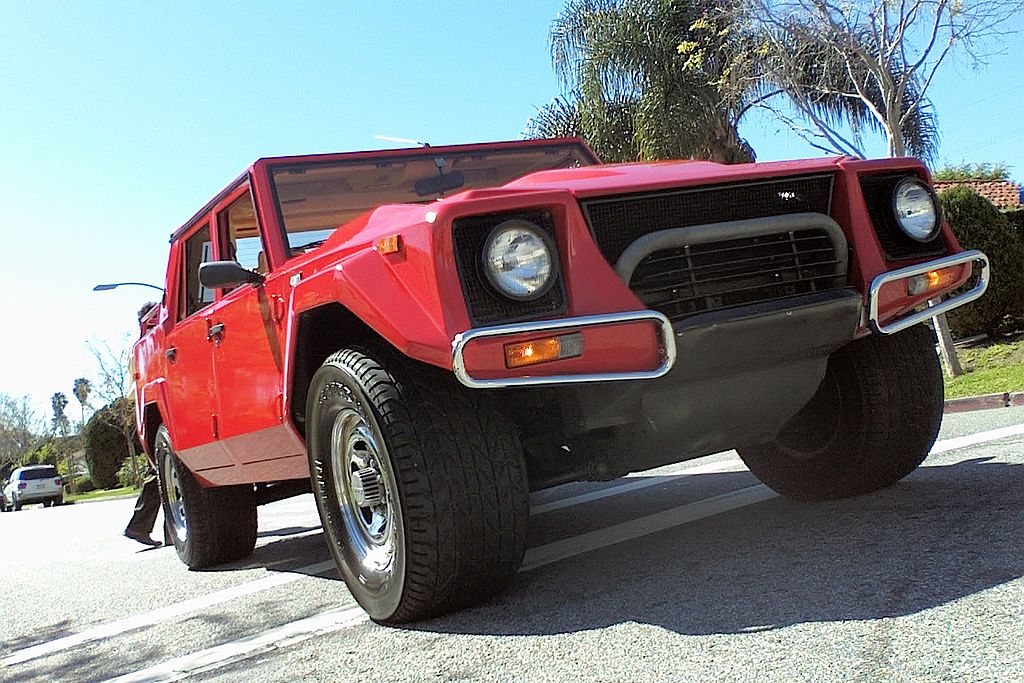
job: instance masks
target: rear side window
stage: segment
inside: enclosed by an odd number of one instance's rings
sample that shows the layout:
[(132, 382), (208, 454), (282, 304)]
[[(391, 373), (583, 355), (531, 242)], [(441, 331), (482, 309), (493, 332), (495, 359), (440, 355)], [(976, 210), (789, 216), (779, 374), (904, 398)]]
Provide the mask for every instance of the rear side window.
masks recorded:
[(52, 467), (47, 467), (45, 468), (41, 468), (22, 471), (19, 476), (19, 479), (24, 480), (37, 480), (55, 478), (57, 477), (57, 471)]

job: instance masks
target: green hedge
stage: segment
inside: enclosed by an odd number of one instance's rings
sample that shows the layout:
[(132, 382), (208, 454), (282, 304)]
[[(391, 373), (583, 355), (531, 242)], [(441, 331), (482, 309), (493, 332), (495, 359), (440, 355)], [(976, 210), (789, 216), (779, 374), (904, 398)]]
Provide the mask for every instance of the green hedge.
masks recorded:
[(1016, 210), (1004, 211), (1003, 214), (1010, 222), (1017, 232), (1020, 237), (1024, 240), (1024, 209), (1018, 209)]
[(85, 454), (93, 482), (99, 488), (109, 489), (120, 486), (118, 473), (129, 452), (128, 445), (121, 431), (111, 424), (107, 408), (103, 408), (95, 413), (87, 424), (85, 432)]
[(985, 333), (995, 335), (1018, 328), (1024, 318), (1024, 240), (1006, 215), (970, 187), (958, 186), (947, 190), (940, 195), (944, 216), (964, 249), (979, 249), (986, 253), (991, 262), (992, 274), (990, 285), (986, 294), (974, 302), (950, 312), (947, 317), (953, 335), (959, 337)]

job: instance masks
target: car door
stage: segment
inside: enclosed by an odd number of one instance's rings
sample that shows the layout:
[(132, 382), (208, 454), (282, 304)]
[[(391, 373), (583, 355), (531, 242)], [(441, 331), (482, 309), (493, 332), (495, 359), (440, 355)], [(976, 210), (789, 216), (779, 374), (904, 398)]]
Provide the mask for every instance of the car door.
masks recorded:
[(178, 269), (174, 306), (177, 321), (166, 336), (168, 425), (172, 443), (180, 458), (194, 471), (229, 466), (233, 464), (219, 440), (218, 417), (215, 402), (215, 380), (212, 353), (211, 316), (216, 293), (203, 287), (198, 280), (199, 264), (214, 259), (210, 225), (207, 219), (188, 231), (179, 242), (176, 257)]
[[(222, 292), (211, 318), (214, 331), (214, 362), (217, 381), (217, 402), (220, 419), (220, 436), (235, 462), (246, 465), (279, 460), (305, 454), (303, 448), (282, 417), (283, 350), (284, 344), (283, 299), (272, 291), (272, 286), (262, 284), (242, 285)], [(237, 261), (246, 268), (267, 274), (266, 243), (261, 235), (249, 186), (245, 183), (225, 198), (216, 211), (220, 259)], [(289, 475), (278, 467), (266, 468), (252, 468), (253, 479), (283, 478)], [(304, 476), (305, 472), (296, 472), (295, 476)]]

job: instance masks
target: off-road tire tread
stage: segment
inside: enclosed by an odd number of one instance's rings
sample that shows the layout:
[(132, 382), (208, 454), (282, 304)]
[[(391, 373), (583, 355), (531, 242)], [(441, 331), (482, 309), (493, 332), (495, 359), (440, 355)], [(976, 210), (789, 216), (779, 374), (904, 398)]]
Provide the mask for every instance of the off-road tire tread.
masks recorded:
[(852, 342), (830, 358), (827, 373), (833, 373), (843, 389), (841, 421), (835, 444), (824, 455), (808, 460), (795, 457), (777, 442), (739, 449), (740, 456), (758, 478), (780, 494), (796, 500), (815, 501), (836, 499), (860, 495), (886, 488), (912, 472), (923, 462), (936, 438), (941, 421), (943, 404), (943, 378), (930, 329), (921, 324), (890, 336), (872, 335)]
[[(177, 456), (170, 444), (166, 428), (161, 425), (156, 436), (157, 441), (167, 439), (167, 455), (173, 458), (187, 508), (188, 536), (184, 544), (174, 540), (179, 558), (191, 569), (201, 569), (241, 559), (250, 555), (255, 547), (258, 521), (255, 494), (251, 486), (202, 487), (188, 468)], [(162, 475), (159, 480), (164, 518), (169, 518), (168, 498)]]
[(406, 533), (406, 571), (402, 599), (395, 614), (377, 621), (396, 624), (450, 612), (479, 602), (502, 590), (516, 573), (525, 551), (528, 513), (528, 486), (522, 450), (514, 427), (490, 404), (489, 397), (467, 391), (447, 372), (411, 360), (384, 346), (362, 346), (339, 351), (324, 361), (353, 375), (374, 408), (392, 460)]

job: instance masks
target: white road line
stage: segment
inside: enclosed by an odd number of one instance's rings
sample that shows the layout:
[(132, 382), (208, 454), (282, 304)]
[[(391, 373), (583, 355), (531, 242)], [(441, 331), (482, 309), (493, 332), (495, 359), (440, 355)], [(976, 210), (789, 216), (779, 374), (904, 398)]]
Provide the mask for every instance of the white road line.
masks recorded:
[[(529, 549), (519, 571), (529, 571), (558, 561), (774, 498), (777, 494), (759, 484), (548, 544)], [(168, 661), (113, 680), (120, 681), (160, 681), (179, 680), (193, 673), (215, 669), (251, 655), (366, 622), (367, 618), (359, 608), (350, 608), (288, 623), (274, 629)], [(21, 650), (0, 661), (4, 665), (8, 666), (72, 647), (76, 645), (149, 625), (239, 597), (301, 579), (307, 574), (276, 575), (101, 626), (76, 634)], [(660, 475), (659, 480), (632, 482), (534, 507), (534, 514), (567, 507), (661, 483), (692, 474), (725, 470), (743, 464), (736, 459), (690, 468), (675, 475)], [(931, 455), (1000, 439), (1024, 434), (1023, 424), (935, 442)], [(315, 574), (334, 567), (332, 560), (301, 568), (295, 571)]]
[(566, 498), (557, 500), (531, 507), (531, 516), (535, 516), (549, 512), (649, 487), (669, 483), (693, 475), (720, 472), (726, 470), (746, 467), (740, 459), (730, 459), (730, 460), (714, 462), (699, 466), (687, 468), (678, 473), (662, 475), (639, 475), (645, 478), (637, 479), (621, 484)]
[(10, 666), (72, 648), (84, 643), (103, 639), (148, 626), (222, 603), (272, 588), (289, 584), (311, 575), (322, 573), (335, 568), (335, 562), (330, 560), (284, 572), (163, 607), (147, 612), (97, 626), (83, 631), (19, 650), (0, 661), (0, 665)]
[(1019, 424), (974, 434), (937, 441), (929, 454), (936, 454), (1013, 436), (1024, 435), (1024, 424)]
[[(109, 680), (105, 683), (165, 683), (181, 680), (192, 675), (212, 671), (252, 656), (292, 645), (314, 637), (367, 623), (369, 619), (359, 607), (333, 611), (288, 623), (264, 632), (205, 649)], [(763, 485), (757, 485), (586, 534), (564, 541), (533, 548), (528, 552), (520, 571), (526, 571), (580, 554), (718, 514), (778, 496)]]
[(609, 546), (655, 533), (779, 496), (761, 483), (754, 486), (723, 494), (569, 538), (529, 549), (524, 559), (521, 571), (527, 571), (571, 557)]
[(108, 680), (108, 683), (154, 683), (180, 680), (194, 674), (223, 667), (232, 662), (301, 642), (313, 637), (352, 627), (369, 621), (364, 611), (358, 607), (333, 610), (282, 625), (251, 636), (239, 639), (175, 658), (147, 668)]

